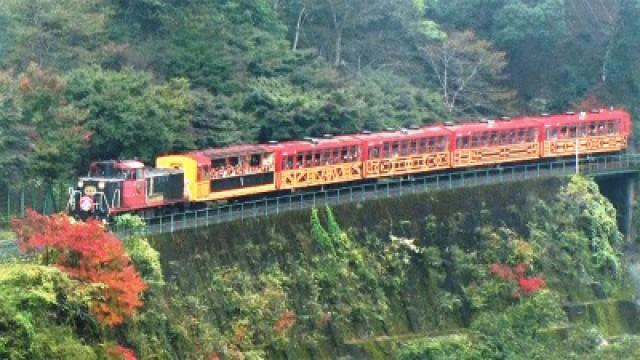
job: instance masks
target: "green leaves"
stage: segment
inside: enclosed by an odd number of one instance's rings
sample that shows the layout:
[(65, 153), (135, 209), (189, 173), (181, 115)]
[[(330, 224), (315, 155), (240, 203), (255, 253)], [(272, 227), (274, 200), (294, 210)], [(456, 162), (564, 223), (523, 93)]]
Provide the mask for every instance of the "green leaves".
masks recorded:
[(85, 126), (91, 133), (90, 143), (87, 159), (107, 159), (124, 157), (131, 158), (138, 157), (150, 162), (157, 153), (192, 147), (192, 143), (185, 135), (190, 123), (189, 111), (191, 103), (187, 80), (175, 79), (162, 84), (155, 84), (150, 74), (127, 69), (120, 71), (103, 70), (97, 67), (86, 67), (71, 72), (68, 76), (67, 98), (88, 114)]
[(30, 62), (35, 62), (44, 67), (54, 67), (64, 69), (70, 69), (81, 64), (87, 64), (95, 59), (95, 51), (105, 39), (106, 25), (110, 15), (109, 9), (99, 0), (6, 0), (0, 6), (0, 19), (5, 19), (6, 37), (10, 45), (6, 47), (6, 57), (4, 62), (0, 57), (0, 63), (16, 66), (21, 69), (25, 69)]

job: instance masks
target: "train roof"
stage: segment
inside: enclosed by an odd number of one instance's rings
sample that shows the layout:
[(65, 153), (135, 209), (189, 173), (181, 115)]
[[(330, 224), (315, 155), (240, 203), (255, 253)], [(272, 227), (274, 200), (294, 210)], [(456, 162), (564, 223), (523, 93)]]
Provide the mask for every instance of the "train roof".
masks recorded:
[(532, 118), (524, 118), (505, 120), (486, 120), (486, 122), (465, 122), (445, 127), (453, 132), (457, 136), (469, 135), (473, 133), (488, 131), (493, 131), (510, 130), (528, 128), (536, 128), (540, 126), (540, 123)]
[(626, 112), (622, 110), (600, 109), (598, 110), (593, 110), (589, 112), (583, 112), (575, 113), (571, 112), (563, 114), (537, 117), (539, 118), (536, 119), (546, 127), (551, 127), (567, 125), (582, 121), (600, 121), (613, 120), (623, 118), (629, 119), (630, 115)]
[(452, 133), (443, 126), (437, 125), (415, 129), (405, 129), (365, 134), (356, 135), (355, 137), (374, 146), (385, 142), (394, 141), (398, 141), (410, 139), (418, 139), (431, 137), (448, 136)]
[(301, 141), (290, 141), (281, 143), (280, 149), (282, 150), (282, 155), (286, 156), (302, 152), (333, 149), (348, 146), (358, 146), (362, 141), (355, 136), (349, 135), (342, 135), (340, 136), (335, 136), (319, 138), (307, 138), (307, 140)]

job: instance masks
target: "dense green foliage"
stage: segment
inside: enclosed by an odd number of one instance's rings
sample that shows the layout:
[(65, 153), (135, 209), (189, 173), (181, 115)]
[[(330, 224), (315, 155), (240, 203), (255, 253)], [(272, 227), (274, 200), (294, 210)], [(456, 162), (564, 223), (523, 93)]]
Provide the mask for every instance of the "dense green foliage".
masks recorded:
[(100, 158), (137, 157), (147, 160), (162, 152), (230, 144), (404, 126), (461, 117), (562, 110), (575, 106), (590, 107), (600, 104), (625, 105), (635, 111), (638, 95), (640, 38), (636, 20), (640, 7), (636, 0), (606, 0), (594, 5), (584, 1), (536, 0), (453, 1), (421, 0), (286, 1), (204, 0), (183, 2), (166, 0), (6, 0), (0, 6), (0, 121), (7, 125), (0, 134), (0, 162), (4, 173), (18, 179), (28, 177), (48, 181), (67, 178), (85, 168), (88, 161)]

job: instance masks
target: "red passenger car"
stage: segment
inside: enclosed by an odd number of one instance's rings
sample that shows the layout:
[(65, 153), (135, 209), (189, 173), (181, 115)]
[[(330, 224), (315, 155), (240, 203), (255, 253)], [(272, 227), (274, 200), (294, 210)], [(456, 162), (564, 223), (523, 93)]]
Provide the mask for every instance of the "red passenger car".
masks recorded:
[(366, 153), (366, 148), (363, 141), (354, 136), (328, 136), (320, 139), (314, 139), (310, 138), (305, 141), (298, 141), (282, 143), (279, 150), (282, 159), (279, 177), (279, 189), (291, 189), (358, 180), (362, 178), (362, 162)]
[(541, 142), (541, 157), (547, 158), (554, 157), (570, 156), (576, 154), (576, 144), (580, 154), (614, 152), (622, 150), (627, 147), (632, 125), (630, 116), (627, 112), (619, 110), (607, 111), (596, 111), (539, 117), (538, 120), (543, 126), (543, 138)]
[(466, 123), (447, 127), (454, 133), (455, 145), (452, 151), (452, 167), (465, 167), (535, 159), (539, 157), (539, 145), (541, 124), (529, 118), (523, 118), (516, 120), (487, 120), (482, 122)]
[(451, 141), (451, 132), (440, 126), (434, 126), (418, 129), (406, 129), (382, 133), (378, 133), (356, 136), (363, 141), (368, 151), (365, 161), (364, 176), (368, 178), (403, 175), (413, 173), (450, 168), (450, 157), (449, 153)]

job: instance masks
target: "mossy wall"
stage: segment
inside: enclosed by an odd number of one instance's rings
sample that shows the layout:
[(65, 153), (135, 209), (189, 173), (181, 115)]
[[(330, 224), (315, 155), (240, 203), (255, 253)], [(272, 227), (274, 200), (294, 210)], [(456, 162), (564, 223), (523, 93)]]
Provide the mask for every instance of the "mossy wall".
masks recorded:
[[(446, 219), (458, 213), (466, 213), (466, 223), (462, 225), (461, 234), (470, 232), (481, 222), (482, 210), (491, 215), (497, 225), (506, 225), (511, 228), (526, 232), (526, 226), (523, 222), (522, 212), (526, 212), (531, 199), (551, 199), (565, 182), (559, 179), (549, 179), (505, 184), (484, 186), (431, 193), (414, 194), (401, 197), (336, 206), (332, 209), (343, 228), (353, 230), (357, 233), (365, 232), (387, 237), (390, 232), (420, 239), (423, 234), (422, 220), (431, 215), (439, 219)], [(160, 251), (168, 277), (175, 276), (181, 269), (174, 269), (178, 262), (193, 262), (205, 256), (216, 265), (257, 266), (255, 256), (246, 250), (248, 244), (265, 245), (274, 237), (286, 239), (287, 249), (274, 249), (266, 254), (260, 254), (259, 260), (265, 255), (276, 258), (299, 251), (308, 246), (310, 227), (309, 222), (310, 210), (288, 212), (277, 215), (227, 223), (156, 236), (151, 240), (154, 247)], [(459, 242), (467, 242), (473, 239), (460, 237)]]

